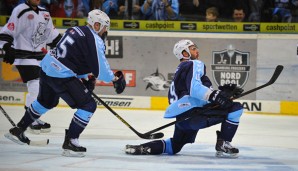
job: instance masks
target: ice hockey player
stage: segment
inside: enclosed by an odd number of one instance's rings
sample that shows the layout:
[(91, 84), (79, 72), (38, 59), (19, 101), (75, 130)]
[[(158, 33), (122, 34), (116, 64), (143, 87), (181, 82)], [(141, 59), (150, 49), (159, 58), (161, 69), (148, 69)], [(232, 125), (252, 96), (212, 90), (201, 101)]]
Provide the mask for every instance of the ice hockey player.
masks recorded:
[[(54, 27), (50, 14), (47, 10), (39, 6), (41, 0), (26, 0), (26, 2), (15, 7), (6, 25), (0, 30), (0, 48), (4, 49), (5, 53), (4, 62), (15, 65), (18, 70), (23, 82), (27, 84), (27, 91), (25, 108), (26, 110), (37, 97), (39, 88), (39, 81), (40, 61), (44, 55), (42, 49), (48, 45), (54, 47), (58, 42), (62, 36), (59, 33)], [(33, 133), (50, 132), (50, 124), (49, 124), (38, 119), (31, 124), (30, 127)]]
[[(87, 25), (74, 27), (67, 29), (62, 38), (54, 49), (48, 52), (41, 62), (40, 89), (37, 100), (34, 101), (19, 122), (16, 127), (10, 129), (6, 137), (18, 143), (28, 143), (29, 139), (23, 133), (31, 123), (49, 110), (58, 105), (59, 96), (72, 108), (77, 109), (70, 123), (69, 128), (64, 132), (66, 133), (64, 142), (62, 146), (64, 150), (62, 155), (67, 156), (84, 157), (87, 148), (81, 146), (78, 140), (80, 135), (88, 124), (97, 106), (95, 101), (92, 97), (91, 92), (94, 88), (96, 79), (108, 82), (113, 82), (117, 94), (122, 93), (126, 87), (126, 83), (122, 72), (118, 71), (114, 74), (105, 56), (105, 40), (107, 36), (110, 25), (110, 19), (105, 13), (99, 10), (93, 10), (88, 13)], [(87, 81), (87, 75), (91, 75)], [(83, 81), (80, 80), (84, 77)]]
[[(213, 90), (211, 81), (209, 79), (206, 75), (206, 68), (204, 64), (199, 58), (199, 52), (197, 46), (190, 40), (180, 40), (175, 45), (173, 49), (173, 54), (181, 61), (176, 71), (168, 93), (168, 100), (170, 104), (165, 113), (164, 118), (175, 118), (179, 119), (188, 116), (194, 116), (189, 119), (176, 123), (173, 137), (165, 140), (156, 140), (138, 145), (126, 145), (125, 150), (126, 154), (139, 155), (155, 155), (164, 153), (172, 155), (180, 152), (184, 145), (188, 143), (194, 143), (196, 137), (199, 130), (221, 123), (221, 131), (217, 131), (217, 141), (215, 147), (217, 157), (231, 157), (235, 158), (238, 156), (239, 150), (231, 145), (231, 142), (236, 132), (243, 109), (240, 103), (231, 101), (230, 98), (241, 94), (243, 90), (234, 84), (230, 84), (219, 86), (219, 90)], [(207, 112), (201, 113), (202, 109), (217, 105), (218, 107)]]

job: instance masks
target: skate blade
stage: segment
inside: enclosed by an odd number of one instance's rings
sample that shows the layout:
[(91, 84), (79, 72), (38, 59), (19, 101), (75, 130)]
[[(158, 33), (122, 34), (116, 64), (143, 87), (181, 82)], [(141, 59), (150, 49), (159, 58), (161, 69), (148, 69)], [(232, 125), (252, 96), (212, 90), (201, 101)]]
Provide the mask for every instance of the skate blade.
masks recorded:
[(130, 154), (135, 155), (136, 151), (135, 149), (130, 147), (126, 147), (124, 150), (126, 154)]
[(28, 131), (33, 134), (39, 135), (41, 132), (41, 130), (38, 130), (29, 128)]
[(5, 137), (10, 140), (18, 144), (22, 145), (27, 144), (21, 141), (13, 135), (11, 133), (7, 133), (3, 135), (5, 136)]
[(62, 152), (62, 156), (71, 157), (84, 157), (85, 156), (85, 152), (75, 152), (71, 150), (64, 149), (63, 154)]
[(238, 153), (232, 154), (225, 153), (220, 151), (217, 151), (215, 156), (219, 158), (238, 158), (239, 157)]
[(43, 133), (47, 133), (51, 132), (51, 129), (49, 128), (45, 129), (41, 129), (41, 131), (39, 132)]

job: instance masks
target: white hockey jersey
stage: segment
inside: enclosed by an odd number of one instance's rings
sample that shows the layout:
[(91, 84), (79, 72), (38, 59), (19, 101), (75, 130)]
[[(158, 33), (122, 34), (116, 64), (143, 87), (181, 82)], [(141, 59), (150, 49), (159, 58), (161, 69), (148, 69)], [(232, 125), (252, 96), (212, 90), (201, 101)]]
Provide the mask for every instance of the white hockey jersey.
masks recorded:
[[(13, 38), (13, 46), (16, 50), (22, 50), (32, 52), (42, 52), (42, 48), (46, 48), (46, 44), (52, 43), (54, 39), (58, 36), (59, 32), (55, 28), (52, 21), (51, 17), (48, 11), (44, 8), (38, 6), (38, 8), (35, 12), (26, 2), (15, 7), (6, 25), (1, 29), (0, 34), (4, 34), (9, 35)], [(16, 59), (13, 65), (39, 65), (40, 61), (33, 59)], [(0, 41), (0, 48), (2, 48), (6, 41)], [(23, 52), (19, 51), (17, 52)]]

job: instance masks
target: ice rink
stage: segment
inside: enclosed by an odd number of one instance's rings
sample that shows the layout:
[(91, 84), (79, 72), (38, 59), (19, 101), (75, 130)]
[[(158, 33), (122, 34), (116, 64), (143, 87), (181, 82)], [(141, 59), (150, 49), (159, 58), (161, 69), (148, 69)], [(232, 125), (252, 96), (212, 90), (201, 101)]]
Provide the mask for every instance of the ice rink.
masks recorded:
[[(196, 142), (185, 146), (180, 153), (174, 156), (165, 155), (151, 156), (136, 156), (126, 155), (123, 150), (126, 144), (137, 144), (149, 141), (141, 139), (136, 135), (125, 125), (111, 113), (107, 110), (102, 108), (98, 109), (93, 116), (90, 123), (80, 137), (80, 144), (87, 148), (86, 156), (82, 158), (73, 158), (61, 156), (62, 151), (61, 147), (64, 139), (64, 129), (68, 127), (73, 114), (74, 110), (67, 108), (55, 108), (42, 117), (42, 120), (49, 122), (52, 126), (52, 132), (39, 135), (34, 135), (28, 132), (26, 134), (31, 140), (50, 139), (49, 145), (44, 147), (35, 147), (24, 145), (18, 145), (6, 139), (4, 135), (12, 126), (2, 113), (0, 115), (0, 171), (39, 171), (43, 170), (54, 171), (87, 171), (95, 170), (112, 171), (116, 170), (127, 171), (136, 171), (140, 170), (153, 171), (153, 170), (172, 171), (178, 170), (201, 171), (221, 170), (230, 171), (246, 170), (263, 171), (291, 171), (298, 170), (298, 116), (284, 116), (244, 114), (241, 119), (238, 131), (232, 143), (234, 146), (238, 147), (240, 151), (240, 155), (238, 159), (228, 159), (216, 158), (214, 148), (216, 137), (215, 131), (219, 129), (219, 125), (202, 130), (198, 134)], [(163, 119), (163, 111), (129, 110), (120, 110), (116, 109), (114, 110), (138, 131), (144, 133), (170, 122), (174, 120)], [(1, 105), (16, 123), (23, 116), (24, 110), (22, 106), (11, 106)], [(171, 137), (173, 130), (173, 126), (161, 131), (165, 134), (165, 138)]]

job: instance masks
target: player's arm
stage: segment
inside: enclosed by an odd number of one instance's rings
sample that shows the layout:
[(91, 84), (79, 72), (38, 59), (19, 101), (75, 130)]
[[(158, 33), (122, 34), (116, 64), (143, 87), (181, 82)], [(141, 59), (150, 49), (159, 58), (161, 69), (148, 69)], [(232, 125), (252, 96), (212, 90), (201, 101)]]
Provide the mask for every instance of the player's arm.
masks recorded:
[[(109, 82), (113, 82), (113, 84), (117, 94), (119, 94), (123, 92), (126, 86), (126, 82), (123, 73), (120, 71), (118, 71), (114, 73), (113, 72), (111, 69), (109, 64), (105, 56), (105, 46), (103, 41), (101, 41), (100, 37), (99, 39), (95, 38), (96, 45), (93, 47), (89, 45), (89, 49), (91, 53), (90, 55), (96, 57), (95, 62), (94, 59), (93, 59), (89, 61), (89, 66), (92, 66), (92, 72), (97, 79), (102, 81)], [(98, 47), (97, 49), (94, 47)]]
[(13, 46), (14, 38), (18, 33), (21, 29), (21, 22), (19, 25), (19, 18), (17, 17), (19, 12), (18, 8), (15, 8), (15, 10), (13, 10), (12, 14), (9, 19), (8, 21), (2, 29), (1, 28), (0, 35), (0, 48), (1, 48), (5, 51), (5, 55), (3, 61), (12, 65), (15, 59), (15, 50)]
[(51, 30), (49, 36), (47, 40), (47, 45), (51, 47), (52, 48), (56, 47), (57, 43), (59, 42), (62, 37), (62, 36), (54, 26), (52, 20), (51, 16), (49, 21), (48, 24), (47, 28), (48, 27)]

